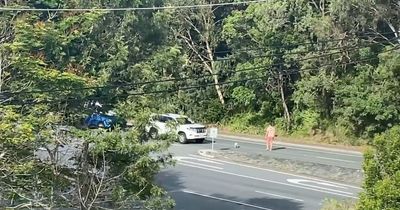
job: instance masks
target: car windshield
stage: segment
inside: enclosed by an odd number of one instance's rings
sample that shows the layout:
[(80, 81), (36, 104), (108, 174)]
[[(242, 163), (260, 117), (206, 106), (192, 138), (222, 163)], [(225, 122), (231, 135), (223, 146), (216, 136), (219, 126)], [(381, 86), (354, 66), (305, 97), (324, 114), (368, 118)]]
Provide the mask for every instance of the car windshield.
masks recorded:
[(176, 118), (177, 122), (180, 124), (192, 124), (193, 122), (188, 118), (182, 117), (180, 118)]

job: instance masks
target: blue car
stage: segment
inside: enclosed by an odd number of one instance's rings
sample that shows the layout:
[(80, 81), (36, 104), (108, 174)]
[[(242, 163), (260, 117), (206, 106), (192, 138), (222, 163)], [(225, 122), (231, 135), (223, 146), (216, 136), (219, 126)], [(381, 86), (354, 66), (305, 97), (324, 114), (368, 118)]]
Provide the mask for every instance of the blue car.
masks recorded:
[(117, 123), (117, 117), (99, 113), (93, 113), (85, 119), (85, 125), (90, 128), (99, 128), (112, 129)]

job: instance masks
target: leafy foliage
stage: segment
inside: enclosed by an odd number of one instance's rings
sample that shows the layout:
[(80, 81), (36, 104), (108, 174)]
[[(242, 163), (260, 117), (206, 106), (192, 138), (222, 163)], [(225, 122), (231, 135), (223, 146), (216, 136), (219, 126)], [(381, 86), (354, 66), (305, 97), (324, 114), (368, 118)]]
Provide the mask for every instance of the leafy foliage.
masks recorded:
[(400, 126), (396, 126), (381, 135), (379, 135), (375, 138), (373, 143), (375, 150), (368, 151), (364, 156), (364, 164), (363, 168), (365, 172), (365, 181), (363, 187), (365, 191), (361, 194), (359, 203), (358, 204), (358, 209), (398, 209), (399, 205), (400, 173), (400, 162), (399, 158), (400, 138)]
[(343, 123), (347, 123), (354, 133), (368, 137), (374, 136), (373, 134), (381, 132), (388, 128), (398, 123), (400, 112), (398, 103), (396, 99), (399, 95), (399, 72), (400, 66), (398, 53), (385, 53), (380, 56), (382, 62), (379, 66), (375, 68), (369, 65), (357, 67), (358, 74), (339, 89), (337, 91), (339, 96), (337, 112), (342, 116)]
[[(274, 0), (266, 3), (166, 10), (148, 10), (97, 12), (3, 12), (0, 18), (0, 122), (1, 172), (12, 178), (1, 178), (2, 186), (6, 186), (1, 193), (16, 202), (7, 204), (12, 207), (34, 207), (41, 208), (67, 205), (88, 208), (98, 205), (99, 196), (92, 189), (100, 189), (102, 195), (109, 193), (112, 199), (102, 204), (124, 207), (128, 202), (153, 209), (170, 207), (173, 203), (165, 202), (165, 193), (152, 183), (152, 178), (167, 159), (151, 159), (151, 155), (165, 150), (173, 136), (166, 136), (163, 143), (145, 143), (148, 139), (144, 128), (150, 113), (171, 112), (186, 114), (197, 120), (215, 124), (220, 123), (236, 131), (258, 134), (264, 133), (265, 123), (274, 121), (282, 133), (305, 136), (319, 135), (323, 138), (334, 138), (345, 143), (356, 144), (364, 141), (344, 139), (368, 139), (395, 126), (400, 120), (399, 87), (399, 17), (397, 1), (354, 0), (345, 1), (333, 0), (308, 1), (304, 0)], [(145, 7), (208, 3), (202, 0), (160, 1), (125, 0), (75, 1), (41, 0), (37, 1), (1, 1), (5, 6), (35, 8), (64, 8)], [(84, 117), (95, 111), (88, 105), (96, 101), (102, 102), (104, 110), (113, 110), (134, 124), (130, 131), (116, 129), (110, 133), (86, 130), (64, 134), (59, 129), (61, 125), (80, 129)], [(43, 150), (49, 155), (58, 153), (65, 139), (76, 139), (80, 146), (76, 168), (60, 168), (55, 160), (48, 162), (39, 160), (36, 153)], [(119, 178), (100, 186), (92, 170), (103, 171), (106, 163), (108, 174)], [(71, 204), (66, 203), (63, 192), (70, 186), (76, 186), (72, 190), (77, 193), (80, 185), (90, 199), (80, 202), (84, 196), (75, 193)], [(92, 177), (82, 182), (73, 181), (84, 177)], [(112, 166), (113, 160), (119, 168)]]

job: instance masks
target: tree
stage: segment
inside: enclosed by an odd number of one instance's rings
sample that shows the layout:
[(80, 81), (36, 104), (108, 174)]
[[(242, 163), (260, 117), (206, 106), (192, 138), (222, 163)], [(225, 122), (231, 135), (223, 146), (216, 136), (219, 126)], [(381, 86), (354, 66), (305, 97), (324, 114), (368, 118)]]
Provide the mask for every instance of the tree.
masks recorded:
[[(98, 34), (94, 34), (95, 30), (101, 30), (99, 25), (104, 20), (108, 20), (105, 13), (92, 12), (75, 14), (67, 12), (29, 12), (19, 14), (13, 19), (6, 20), (11, 29), (7, 29), (7, 39), (2, 44), (1, 52), (7, 52), (9, 65), (1, 74), (7, 76), (7, 81), (2, 88), (1, 98), (6, 100), (0, 107), (0, 159), (0, 182), (2, 186), (0, 190), (0, 204), (2, 208), (39, 208), (48, 209), (60, 207), (90, 209), (102, 207), (119, 208), (131, 208), (135, 207), (155, 209), (169, 209), (173, 204), (165, 195), (164, 191), (153, 183), (153, 176), (160, 170), (162, 166), (171, 162), (170, 156), (153, 157), (162, 152), (169, 146), (171, 137), (162, 137), (165, 141), (143, 144), (146, 136), (143, 130), (135, 129), (128, 132), (117, 129), (112, 132), (84, 130), (75, 127), (90, 110), (84, 109), (84, 104), (88, 101), (101, 98), (107, 103), (111, 103), (114, 108), (118, 106), (118, 100), (108, 94), (104, 97), (101, 90), (92, 86), (112, 84), (122, 78), (112, 68), (120, 68), (125, 65), (124, 51), (120, 51), (126, 43), (117, 46), (122, 48), (107, 50), (107, 57), (101, 56), (96, 58), (86, 50), (98, 49), (90, 44), (107, 42), (107, 36), (96, 39)], [(25, 2), (26, 6), (46, 8), (74, 6), (72, 1), (62, 5), (57, 1), (49, 1)], [(106, 75), (88, 68), (95, 65), (107, 71)], [(138, 124), (146, 124), (147, 116), (133, 119)], [(126, 97), (120, 97), (121, 104)], [(122, 115), (127, 111), (119, 110)], [(114, 90), (110, 93), (120, 93)], [(118, 43), (118, 40), (110, 44)]]
[[(100, 131), (82, 131), (71, 128), (65, 129), (57, 125), (63, 117), (52, 114), (43, 115), (41, 112), (23, 116), (14, 112), (9, 108), (1, 108), (1, 114), (2, 120), (0, 124), (1, 154), (1, 163), (0, 167), (1, 177), (0, 182), (3, 186), (0, 191), (2, 207), (31, 208), (39, 207), (46, 209), (65, 207), (70, 208), (92, 209), (98, 207), (122, 208), (145, 207), (152, 209), (161, 209), (170, 208), (173, 204), (165, 195), (164, 191), (153, 183), (153, 176), (159, 171), (162, 166), (171, 162), (170, 155), (154, 157), (150, 156), (164, 151), (169, 145), (170, 141), (167, 136), (157, 142), (142, 144), (143, 133), (136, 131), (123, 132), (118, 129), (112, 132)], [(135, 122), (139, 124), (140, 118)]]
[[(292, 70), (293, 67), (297, 68), (297, 64), (290, 61), (290, 57), (286, 54), (300, 47), (296, 42), (302, 41), (304, 36), (296, 31), (297, 19), (293, 21), (293, 17), (304, 15), (304, 8), (300, 7), (293, 2), (289, 1), (273, 1), (266, 4), (260, 3), (251, 5), (244, 11), (235, 12), (225, 21), (223, 31), (224, 36), (228, 44), (233, 50), (239, 52), (232, 55), (237, 58), (238, 66), (242, 63), (251, 68), (252, 66), (255, 70), (244, 73), (240, 72), (239, 75), (245, 74), (252, 75), (257, 74), (260, 76), (264, 75), (265, 77), (263, 84), (259, 84), (258, 90), (264, 90), (263, 95), (268, 95), (276, 97), (274, 101), (280, 101), (287, 128), (289, 128), (291, 123), (291, 117), (290, 96), (293, 89), (292, 84), (296, 79), (296, 75), (284, 73)], [(272, 100), (270, 98), (265, 100)]]
[[(2, 92), (2, 88), (7, 80), (9, 76), (4, 72), (7, 72), (7, 69), (10, 65), (10, 52), (7, 48), (7, 44), (11, 41), (13, 32), (13, 28), (10, 23), (11, 23), (14, 18), (18, 15), (16, 14), (12, 14), (8, 12), (5, 12), (0, 18), (0, 24), (1, 28), (0, 33), (0, 93)], [(7, 5), (6, 2), (5, 5)]]
[(362, 192), (357, 207), (359, 209), (367, 210), (378, 209), (392, 210), (399, 209), (400, 205), (399, 201), (400, 197), (400, 158), (399, 154), (400, 142), (400, 126), (395, 126), (382, 134), (375, 137), (373, 144), (375, 150), (370, 150), (364, 154), (364, 161), (363, 168), (365, 172), (365, 180), (363, 186), (364, 192)]
[[(174, 41), (180, 44), (187, 51), (190, 56), (189, 59), (193, 62), (200, 63), (204, 71), (203, 75), (211, 75), (220, 103), (224, 106), (225, 102), (222, 88), (220, 84), (220, 79), (218, 73), (220, 73), (216, 67), (216, 62), (214, 53), (221, 41), (220, 27), (219, 26), (222, 19), (217, 19), (215, 14), (220, 7), (203, 7), (205, 8), (180, 9), (165, 11), (164, 15), (168, 19), (167, 23), (168, 23), (172, 32), (172, 36), (175, 40)], [(200, 0), (193, 1), (179, 1), (183, 4), (206, 4), (206, 1)]]
[(397, 98), (400, 94), (399, 73), (400, 65), (399, 58), (399, 54), (396, 50), (383, 53), (379, 55), (380, 61), (379, 65), (375, 67), (371, 65), (359, 65), (357, 69), (358, 73), (355, 77), (343, 81), (337, 89), (336, 92), (337, 97), (335, 111), (341, 118), (340, 122), (350, 129), (350, 133), (365, 137), (371, 137), (376, 133), (382, 132), (394, 125), (398, 124), (400, 115), (399, 105)]

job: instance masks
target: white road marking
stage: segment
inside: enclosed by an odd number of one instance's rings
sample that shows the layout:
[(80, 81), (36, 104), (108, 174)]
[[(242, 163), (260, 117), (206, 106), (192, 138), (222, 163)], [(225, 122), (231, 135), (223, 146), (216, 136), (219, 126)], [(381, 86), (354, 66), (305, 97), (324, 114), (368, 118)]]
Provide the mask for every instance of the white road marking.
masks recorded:
[[(178, 156), (174, 157), (174, 158), (179, 161), (181, 160), (185, 160), (184, 159), (197, 161), (210, 163), (218, 165), (225, 165), (222, 163), (220, 163), (213, 160), (203, 158), (202, 156), (194, 157), (193, 157)], [(191, 156), (190, 154), (189, 156)], [(199, 157), (201, 158), (198, 158)]]
[[(308, 190), (320, 192), (328, 194), (332, 194), (350, 198), (357, 199), (359, 198), (352, 196), (344, 194), (342, 194), (330, 191), (307, 187), (304, 186), (287, 183), (269, 180), (245, 175), (237, 174), (229, 172), (217, 170), (214, 169), (197, 166), (187, 164), (183, 163), (179, 163), (177, 164), (189, 167), (199, 168), (205, 170), (211, 171), (224, 174), (246, 178), (260, 181), (273, 183), (276, 184), (288, 186), (296, 188), (306, 189)], [(353, 193), (350, 193), (346, 192), (346, 193), (351, 194)]]
[(339, 188), (347, 190), (349, 188), (345, 187), (336, 185), (330, 183), (317, 181), (311, 180), (294, 179), (291, 179), (292, 182), (297, 184), (301, 182), (309, 182), (314, 183), (318, 185), (321, 185), (330, 187)]
[[(295, 150), (299, 150), (312, 152), (316, 152), (330, 154), (338, 155), (342, 156), (357, 157), (362, 158), (362, 155), (350, 154), (335, 152), (326, 151), (322, 150), (313, 149), (299, 148), (301, 147), (288, 146), (277, 143), (275, 144), (277, 145), (281, 145), (287, 148), (293, 149)], [(263, 143), (254, 142), (242, 140), (219, 138), (217, 140), (237, 142), (246, 143), (250, 144), (261, 145), (265, 146), (265, 144)]]
[(228, 199), (217, 197), (209, 195), (199, 193), (187, 190), (183, 190), (181, 191), (190, 194), (199, 196), (216, 200), (227, 202), (244, 206), (251, 207), (256, 209), (269, 210), (273, 210), (268, 208), (267, 208), (250, 204), (241, 202)]
[[(223, 163), (217, 162), (213, 160), (210, 160), (202, 158), (196, 158), (195, 160), (203, 162), (206, 162), (219, 165), (225, 165)], [(194, 155), (189, 154), (189, 156), (192, 156), (193, 158)]]
[(335, 192), (347, 194), (352, 195), (353, 193), (343, 191), (339, 190), (332, 189), (318, 186), (309, 184), (305, 184), (301, 182), (309, 182), (314, 183), (318, 185), (322, 185), (327, 186), (327, 185), (332, 187), (336, 187), (337, 186), (326, 183), (317, 182), (308, 180), (294, 179), (287, 179), (288, 182), (308, 187), (321, 189), (323, 190), (327, 190)]
[(178, 162), (177, 164), (180, 165), (184, 166), (197, 168), (201, 169), (214, 171), (221, 172), (223, 171), (214, 170), (209, 168), (198, 166), (192, 165), (185, 163)]
[(219, 170), (223, 170), (223, 168), (209, 165), (199, 163), (183, 160), (178, 160), (179, 162), (183, 162), (183, 163), (196, 165), (204, 167), (207, 167)]
[[(282, 172), (270, 169), (262, 168), (248, 165), (244, 164), (236, 163), (222, 160), (218, 160), (212, 159), (215, 161), (233, 165), (235, 165), (250, 168), (260, 170), (276, 173), (281, 174), (288, 175), (296, 177), (303, 178), (311, 180), (317, 181), (334, 184), (340, 186), (348, 187), (361, 190), (362, 188), (355, 186), (345, 184), (334, 182), (324, 180), (316, 178), (310, 177), (294, 174), (289, 173), (285, 172)], [(201, 156), (192, 155), (192, 156), (200, 158), (209, 159), (209, 158)]]
[(254, 192), (258, 193), (271, 196), (281, 198), (292, 200), (302, 202), (304, 202), (304, 200), (293, 198), (280, 195), (269, 193), (261, 191), (256, 191)]
[(341, 162), (356, 163), (355, 161), (346, 160), (333, 158), (322, 157), (320, 156), (316, 156), (316, 158), (328, 160), (340, 161)]

